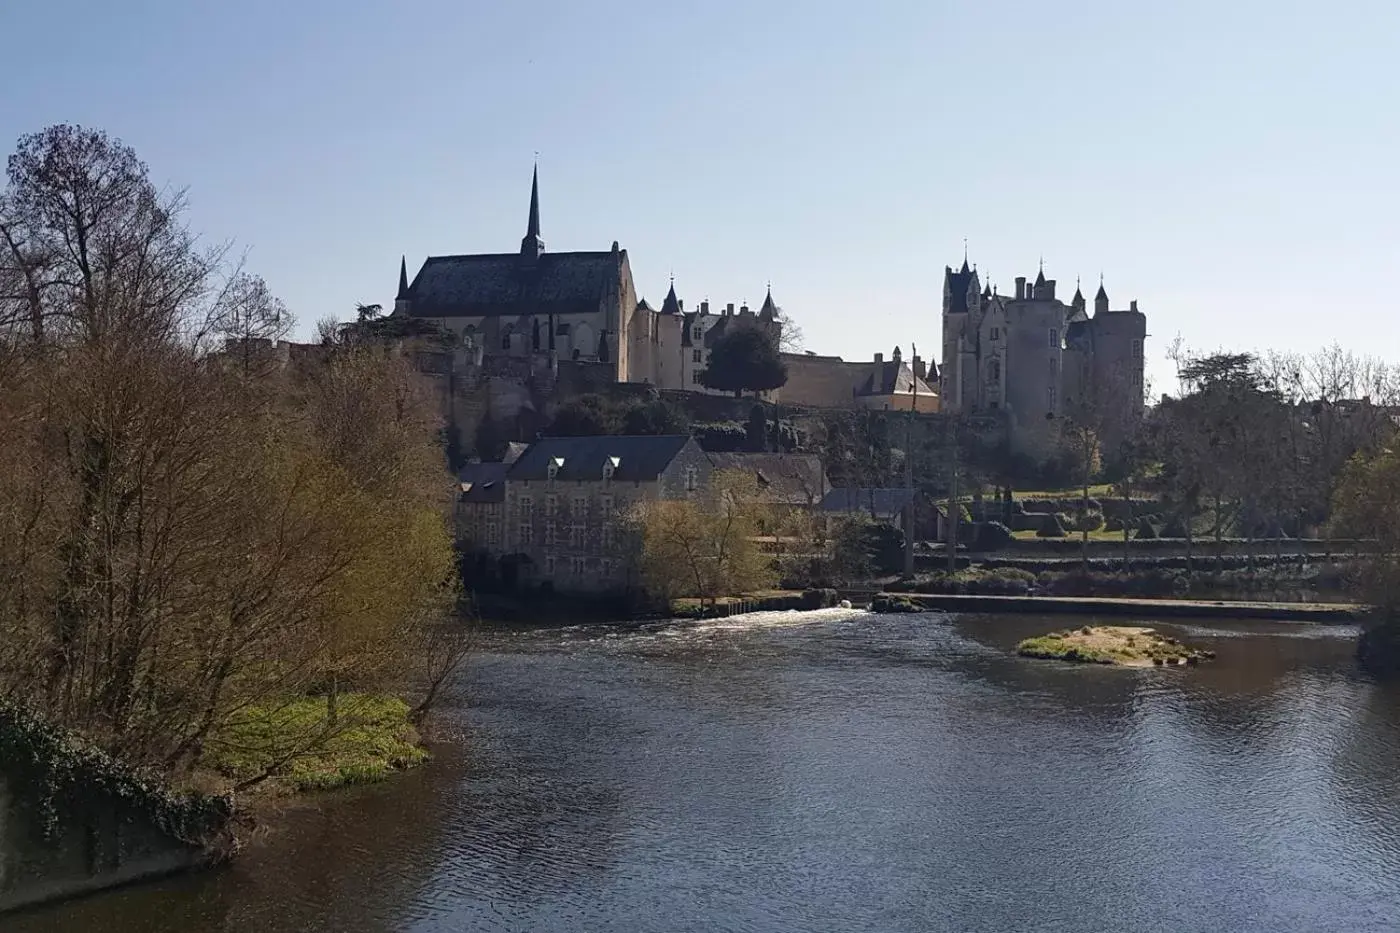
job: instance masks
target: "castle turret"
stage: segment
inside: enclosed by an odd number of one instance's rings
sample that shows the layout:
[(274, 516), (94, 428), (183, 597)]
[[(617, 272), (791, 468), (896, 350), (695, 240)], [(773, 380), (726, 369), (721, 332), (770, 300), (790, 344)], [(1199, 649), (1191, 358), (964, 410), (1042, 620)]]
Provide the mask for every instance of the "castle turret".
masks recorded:
[(680, 314), (682, 310), (674, 286), (674, 281), (672, 280), (670, 287), (661, 307), (660, 313), (665, 314)]
[(1095, 298), (1095, 315), (1109, 312), (1109, 299), (1104, 286), (1102, 276), (1101, 277), (1101, 282)]
[(773, 300), (770, 285), (767, 292), (765, 299), (759, 313), (759, 318), (766, 323), (774, 321), (777, 317), (778, 313), (778, 309)]

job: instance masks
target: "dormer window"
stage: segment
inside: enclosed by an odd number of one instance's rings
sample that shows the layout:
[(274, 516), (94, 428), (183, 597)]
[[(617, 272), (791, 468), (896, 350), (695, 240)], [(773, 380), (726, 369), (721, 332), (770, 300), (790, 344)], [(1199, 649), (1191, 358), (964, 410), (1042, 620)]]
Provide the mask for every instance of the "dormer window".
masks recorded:
[(566, 461), (561, 457), (554, 457), (549, 460), (547, 467), (547, 476), (550, 481), (554, 480)]
[(602, 476), (605, 481), (610, 481), (620, 464), (620, 458), (615, 456), (606, 458), (603, 464), (602, 471)]

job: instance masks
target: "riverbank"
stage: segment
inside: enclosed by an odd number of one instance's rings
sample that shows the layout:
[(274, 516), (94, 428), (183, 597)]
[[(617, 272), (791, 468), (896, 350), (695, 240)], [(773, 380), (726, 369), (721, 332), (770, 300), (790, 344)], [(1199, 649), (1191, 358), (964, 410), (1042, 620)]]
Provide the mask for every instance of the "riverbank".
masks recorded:
[(1087, 597), (1006, 596), (899, 593), (889, 594), (925, 610), (935, 610), (953, 613), (1001, 613), (1066, 614), (1096, 616), (1126, 616), (1168, 618), (1210, 618), (1303, 621), (1337, 624), (1351, 624), (1361, 620), (1367, 611), (1366, 606), (1343, 603), (1295, 603)]

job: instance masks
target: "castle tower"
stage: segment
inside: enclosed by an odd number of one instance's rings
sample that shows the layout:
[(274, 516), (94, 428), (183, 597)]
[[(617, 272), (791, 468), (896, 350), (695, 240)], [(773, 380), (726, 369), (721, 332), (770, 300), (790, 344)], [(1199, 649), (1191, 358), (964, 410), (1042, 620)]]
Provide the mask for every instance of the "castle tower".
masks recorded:
[(540, 234), (539, 199), (538, 190), (538, 166), (536, 165), (533, 172), (529, 214), (527, 224), (527, 232), (521, 243), (521, 258), (529, 263), (536, 262), (545, 251), (545, 245)]
[(1101, 282), (1095, 298), (1095, 315), (1109, 312), (1109, 299), (1103, 284), (1103, 279), (1101, 275)]

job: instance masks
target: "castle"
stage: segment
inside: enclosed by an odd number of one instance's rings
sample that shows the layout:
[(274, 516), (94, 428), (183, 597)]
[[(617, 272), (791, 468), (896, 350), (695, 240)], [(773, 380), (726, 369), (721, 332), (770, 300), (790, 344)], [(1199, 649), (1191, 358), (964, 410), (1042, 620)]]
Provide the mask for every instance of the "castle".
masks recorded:
[(608, 251), (547, 252), (541, 233), (538, 170), (533, 175), (526, 233), (516, 253), (429, 256), (410, 283), (405, 259), (401, 263), (394, 313), (435, 321), (481, 360), (506, 357), (578, 361), (605, 370), (608, 381), (647, 384), (658, 388), (710, 392), (699, 383), (715, 341), (736, 327), (763, 328), (777, 343), (782, 325), (770, 289), (758, 313), (731, 303), (712, 313), (708, 300), (687, 313), (672, 284), (659, 310), (637, 297), (627, 252), (615, 240)]
[(945, 267), (942, 312), (943, 325), (941, 403), (944, 411), (998, 415), (1008, 420), (1008, 434), (1015, 448), (1030, 453), (1043, 452), (1059, 417), (1091, 418), (1110, 443), (1130, 420), (1140, 417), (1144, 406), (1144, 348), (1147, 321), (1134, 299), (1126, 310), (1110, 310), (1108, 295), (1101, 280), (1091, 316), (1079, 287), (1068, 304), (1056, 296), (1056, 281), (1045, 277), (1043, 266), (1033, 283), (1017, 276), (1013, 296), (1002, 296), (989, 284), (984, 284), (965, 258), (960, 269)]

